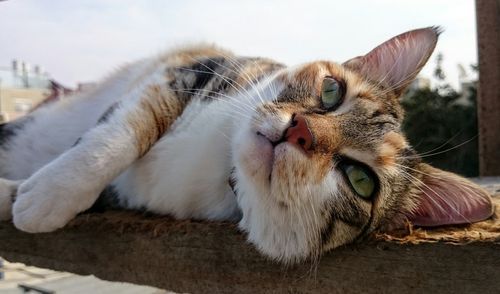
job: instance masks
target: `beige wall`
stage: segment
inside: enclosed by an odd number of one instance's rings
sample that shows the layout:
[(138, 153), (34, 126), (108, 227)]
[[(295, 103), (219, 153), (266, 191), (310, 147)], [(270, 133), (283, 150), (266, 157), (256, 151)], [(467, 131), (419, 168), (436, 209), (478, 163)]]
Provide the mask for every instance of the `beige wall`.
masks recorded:
[[(50, 90), (46, 89), (27, 89), (5, 88), (0, 88), (0, 113), (4, 120), (12, 120), (26, 114), (29, 110), (45, 99), (50, 93)], [(2, 119), (0, 116), (0, 122)]]

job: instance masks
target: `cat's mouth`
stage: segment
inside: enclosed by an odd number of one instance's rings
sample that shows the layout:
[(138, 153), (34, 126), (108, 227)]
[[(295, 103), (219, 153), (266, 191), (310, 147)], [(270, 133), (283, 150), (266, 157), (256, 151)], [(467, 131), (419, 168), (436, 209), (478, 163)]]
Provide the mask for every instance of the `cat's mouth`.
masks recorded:
[(263, 160), (267, 170), (266, 170), (269, 182), (271, 182), (273, 172), (273, 168), (276, 158), (277, 146), (286, 143), (286, 139), (283, 137), (277, 141), (273, 141), (261, 132), (257, 131), (255, 134), (257, 138), (257, 143), (262, 151), (260, 159)]
[(284, 136), (278, 140), (277, 141), (273, 141), (259, 131), (258, 132), (257, 130), (256, 135), (264, 138), (273, 146), (273, 149), (278, 145), (282, 143), (286, 142), (286, 138)]

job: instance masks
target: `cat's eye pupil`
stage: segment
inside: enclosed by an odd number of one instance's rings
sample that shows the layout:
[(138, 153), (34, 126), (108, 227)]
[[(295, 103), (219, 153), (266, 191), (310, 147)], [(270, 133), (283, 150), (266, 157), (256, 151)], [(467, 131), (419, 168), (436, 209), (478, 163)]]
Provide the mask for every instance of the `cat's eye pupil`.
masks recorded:
[(342, 101), (343, 95), (343, 90), (339, 82), (335, 79), (331, 77), (325, 77), (322, 84), (321, 100), (322, 102), (323, 108), (330, 110), (339, 106)]
[(370, 198), (375, 190), (375, 180), (371, 173), (367, 171), (365, 167), (360, 166), (352, 164), (346, 164), (343, 168), (346, 175), (354, 191), (360, 196), (364, 198)]

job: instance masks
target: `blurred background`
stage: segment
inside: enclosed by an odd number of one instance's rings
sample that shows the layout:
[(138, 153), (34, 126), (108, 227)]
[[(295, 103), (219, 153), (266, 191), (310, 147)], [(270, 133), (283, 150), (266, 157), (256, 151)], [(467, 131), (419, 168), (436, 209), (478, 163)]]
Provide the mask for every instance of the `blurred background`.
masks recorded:
[[(126, 62), (160, 52), (172, 46), (201, 41), (213, 42), (244, 55), (254, 55), (270, 57), (291, 65), (320, 58), (342, 61), (357, 55), (365, 53), (379, 43), (395, 35), (411, 29), (433, 25), (441, 25), (445, 30), (436, 49), (445, 55), (443, 66), (450, 75), (450, 83), (458, 87), (458, 64), (466, 65), (477, 62), (474, 0), (438, 1), (427, 0), (415, 1), (380, 0), (376, 1), (284, 1), (262, 0), (240, 1), (223, 0), (207, 1), (196, 0), (178, 1), (87, 0), (83, 1), (45, 0), (11, 0), (0, 3), (0, 45), (0, 65), (8, 66), (14, 58), (40, 66), (58, 81), (67, 86), (74, 87), (80, 82), (95, 81)], [(433, 71), (431, 65), (423, 71), (429, 78)]]
[(41, 103), (63, 98), (74, 92), (94, 87), (98, 81), (127, 62), (158, 53), (173, 46), (203, 41), (215, 43), (243, 55), (266, 56), (291, 65), (316, 59), (327, 59), (341, 62), (367, 52), (378, 44), (391, 37), (408, 30), (433, 25), (441, 25), (444, 30), (434, 55), (403, 99), (407, 114), (405, 129), (412, 143), (420, 153), (429, 152), (426, 160), (446, 169), (470, 176), (478, 174), (476, 112), (475, 107), (477, 50), (475, 9), (473, 0), (438, 1), (432, 0), (408, 1), (387, 0), (371, 1), (276, 1), (262, 0), (240, 1), (221, 0), (159, 1), (108, 0), (64, 1), (16, 0), (18, 1), (0, 1), (0, 120), (9, 121), (30, 112)]

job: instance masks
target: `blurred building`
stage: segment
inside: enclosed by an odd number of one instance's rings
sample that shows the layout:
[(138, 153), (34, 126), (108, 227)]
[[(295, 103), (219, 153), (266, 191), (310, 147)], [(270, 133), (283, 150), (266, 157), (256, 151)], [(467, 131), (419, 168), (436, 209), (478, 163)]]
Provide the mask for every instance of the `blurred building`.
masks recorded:
[(426, 90), (431, 89), (431, 79), (420, 76), (417, 76), (410, 84), (406, 90), (406, 92), (402, 95), (400, 99), (403, 100), (408, 99), (416, 92), (420, 90)]
[(409, 86), (408, 88), (408, 92), (414, 92), (418, 90), (426, 89), (430, 89), (431, 87), (431, 79), (419, 76), (416, 78), (415, 78)]
[(71, 90), (52, 80), (48, 73), (44, 72), (40, 66), (35, 66), (31, 67), (28, 63), (16, 60), (13, 60), (10, 67), (0, 67), (0, 123), (15, 119), (28, 113), (47, 98), (51, 99), (55, 99), (71, 92)]
[(458, 92), (460, 96), (456, 103), (464, 105), (469, 105), (473, 102), (469, 98), (475, 93), (473, 93), (477, 88), (477, 79), (468, 73), (465, 69), (463, 65), (459, 64), (458, 63), (459, 78), (458, 76), (459, 86)]
[(78, 83), (76, 92), (85, 92), (90, 91), (96, 88), (98, 84), (97, 82), (81, 82), (83, 83)]

